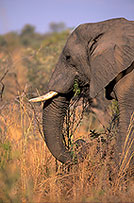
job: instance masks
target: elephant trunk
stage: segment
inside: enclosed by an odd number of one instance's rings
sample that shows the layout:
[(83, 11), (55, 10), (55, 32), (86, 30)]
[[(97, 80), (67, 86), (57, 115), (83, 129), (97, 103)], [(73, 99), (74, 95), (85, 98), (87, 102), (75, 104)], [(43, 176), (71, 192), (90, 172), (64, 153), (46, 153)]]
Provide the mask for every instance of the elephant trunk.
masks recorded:
[(44, 103), (43, 114), (43, 130), (46, 144), (49, 149), (53, 155), (56, 159), (63, 163), (67, 163), (67, 162), (71, 161), (71, 154), (66, 148), (63, 142), (62, 128), (63, 128), (64, 117), (65, 117), (67, 109), (69, 105), (71, 97), (69, 96), (58, 96), (53, 99), (51, 99), (47, 101)]

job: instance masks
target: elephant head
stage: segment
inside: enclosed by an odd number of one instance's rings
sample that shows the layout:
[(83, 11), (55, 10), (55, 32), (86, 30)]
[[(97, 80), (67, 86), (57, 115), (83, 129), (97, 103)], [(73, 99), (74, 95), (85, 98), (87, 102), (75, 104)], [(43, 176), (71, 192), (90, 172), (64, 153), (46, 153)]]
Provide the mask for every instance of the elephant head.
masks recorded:
[(64, 117), (70, 101), (74, 94), (73, 91), (73, 87), (75, 80), (77, 80), (81, 89), (88, 85), (88, 97), (93, 98), (104, 88), (106, 89), (106, 98), (111, 99), (112, 92), (119, 76), (119, 75), (131, 65), (134, 59), (134, 22), (127, 21), (127, 20), (122, 18), (118, 19), (114, 19), (105, 21), (104, 22), (83, 24), (79, 26), (71, 33), (59, 58), (59, 60), (52, 75), (48, 85), (48, 92), (46, 95), (30, 100), (34, 102), (46, 100), (44, 104), (43, 113), (43, 129), (46, 143), (48, 147), (51, 152), (62, 164), (72, 160), (71, 154), (68, 150), (64, 145), (63, 141), (62, 132)]

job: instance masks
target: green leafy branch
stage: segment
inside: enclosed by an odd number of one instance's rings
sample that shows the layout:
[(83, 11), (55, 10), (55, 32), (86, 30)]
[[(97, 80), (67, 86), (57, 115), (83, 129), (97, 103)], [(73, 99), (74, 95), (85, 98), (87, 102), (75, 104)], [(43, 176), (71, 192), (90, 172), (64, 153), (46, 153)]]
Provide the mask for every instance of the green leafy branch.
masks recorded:
[(78, 96), (79, 95), (81, 91), (79, 85), (78, 80), (75, 80), (74, 83), (73, 88), (74, 96)]

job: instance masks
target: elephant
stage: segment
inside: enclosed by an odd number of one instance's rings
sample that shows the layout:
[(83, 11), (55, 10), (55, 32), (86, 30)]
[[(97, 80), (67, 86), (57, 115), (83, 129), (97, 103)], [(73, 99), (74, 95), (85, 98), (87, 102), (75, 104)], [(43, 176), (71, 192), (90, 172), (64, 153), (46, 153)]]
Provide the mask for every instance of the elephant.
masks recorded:
[[(95, 98), (103, 89), (107, 100), (117, 99), (119, 106), (119, 133), (116, 139), (116, 145), (115, 156), (120, 160), (124, 145), (131, 116), (134, 110), (134, 21), (130, 21), (124, 18), (114, 18), (102, 22), (81, 24), (73, 30), (70, 34), (64, 47), (50, 79), (47, 92), (45, 95), (29, 100), (32, 102), (37, 102), (44, 101), (43, 114), (43, 130), (46, 144), (53, 155), (56, 159), (63, 163), (67, 163), (72, 161), (71, 152), (64, 146), (62, 132), (64, 118), (71, 99), (74, 95), (73, 88), (74, 82), (77, 80), (81, 90), (87, 87), (86, 95), (90, 99)], [(134, 151), (134, 142), (131, 146), (131, 151)]]

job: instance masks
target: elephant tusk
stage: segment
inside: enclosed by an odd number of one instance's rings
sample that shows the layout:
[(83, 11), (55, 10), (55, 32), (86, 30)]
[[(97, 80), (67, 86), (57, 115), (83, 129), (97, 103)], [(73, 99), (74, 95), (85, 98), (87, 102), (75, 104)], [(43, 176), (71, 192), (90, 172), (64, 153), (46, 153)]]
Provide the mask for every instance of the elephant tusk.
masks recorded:
[(51, 91), (49, 92), (44, 95), (34, 98), (30, 99), (29, 102), (42, 102), (46, 100), (48, 100), (52, 98), (57, 95), (58, 95), (58, 93), (53, 91)]

